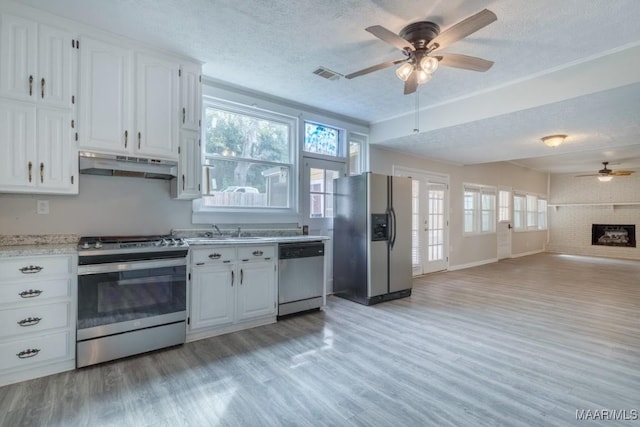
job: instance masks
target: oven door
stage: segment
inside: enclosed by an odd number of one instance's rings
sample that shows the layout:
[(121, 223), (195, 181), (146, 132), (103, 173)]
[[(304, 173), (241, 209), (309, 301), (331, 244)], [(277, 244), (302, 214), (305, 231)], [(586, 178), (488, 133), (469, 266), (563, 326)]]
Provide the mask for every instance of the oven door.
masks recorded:
[(88, 265), (80, 265), (78, 269), (78, 297), (77, 340), (79, 341), (177, 322), (186, 321), (186, 258), (160, 260)]

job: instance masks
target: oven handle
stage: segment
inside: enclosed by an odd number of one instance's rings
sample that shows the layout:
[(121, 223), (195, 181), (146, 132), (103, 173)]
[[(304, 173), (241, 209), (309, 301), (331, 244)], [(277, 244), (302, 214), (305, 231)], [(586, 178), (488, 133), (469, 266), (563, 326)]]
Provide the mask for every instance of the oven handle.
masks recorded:
[(78, 266), (78, 275), (88, 275), (136, 270), (160, 268), (165, 267), (186, 266), (186, 257), (184, 258), (171, 259), (148, 261), (122, 262), (118, 263), (112, 263), (92, 265), (82, 265)]

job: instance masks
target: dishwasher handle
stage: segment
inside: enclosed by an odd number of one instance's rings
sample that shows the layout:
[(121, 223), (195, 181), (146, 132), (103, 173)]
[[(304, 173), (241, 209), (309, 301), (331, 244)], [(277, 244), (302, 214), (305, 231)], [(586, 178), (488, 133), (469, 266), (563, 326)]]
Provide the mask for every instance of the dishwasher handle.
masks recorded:
[(324, 256), (324, 242), (299, 242), (297, 243), (279, 244), (279, 260), (313, 257)]

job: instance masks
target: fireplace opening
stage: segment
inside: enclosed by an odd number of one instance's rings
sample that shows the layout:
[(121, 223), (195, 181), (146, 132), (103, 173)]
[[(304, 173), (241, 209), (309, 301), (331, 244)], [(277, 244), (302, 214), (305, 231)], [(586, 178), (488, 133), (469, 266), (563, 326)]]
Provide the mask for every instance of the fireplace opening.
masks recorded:
[(592, 224), (592, 245), (596, 245), (620, 247), (636, 247), (636, 238), (635, 225), (605, 224)]

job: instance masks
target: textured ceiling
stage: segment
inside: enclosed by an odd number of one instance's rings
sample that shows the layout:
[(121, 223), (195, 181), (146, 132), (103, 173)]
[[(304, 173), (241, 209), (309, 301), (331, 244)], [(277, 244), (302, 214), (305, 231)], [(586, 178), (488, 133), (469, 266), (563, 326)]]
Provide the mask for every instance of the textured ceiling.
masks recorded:
[[(372, 143), (436, 159), (465, 164), (505, 160), (554, 173), (571, 173), (595, 170), (603, 160), (624, 156), (624, 168), (640, 168), (640, 132), (638, 116), (640, 109), (640, 72), (633, 78), (604, 87), (580, 80), (580, 67), (614, 52), (629, 50), (623, 61), (635, 70), (640, 69), (640, 58), (635, 47), (640, 46), (640, 0), (587, 1), (583, 0), (436, 0), (432, 1), (390, 0), (291, 1), (287, 0), (238, 1), (232, 0), (18, 0), (14, 1), (191, 56), (205, 63), (203, 73), (216, 80), (372, 123)], [(412, 133), (416, 104), (416, 96), (403, 96), (401, 83), (390, 68), (351, 80), (328, 81), (311, 73), (320, 65), (343, 75), (377, 63), (403, 57), (398, 51), (372, 36), (363, 28), (378, 24), (396, 32), (409, 23), (424, 19), (438, 23), (443, 30), (486, 7), (499, 16), (497, 21), (444, 50), (496, 61), (486, 74), (441, 67), (430, 82), (419, 87), (420, 133)], [(439, 126), (422, 126), (434, 110), (448, 104), (451, 118), (478, 106), (478, 99), (486, 98), (496, 112), (476, 115)], [(554, 76), (569, 67), (576, 76), (576, 85), (562, 100), (554, 96)], [(542, 145), (538, 138), (551, 133), (569, 133), (567, 144), (553, 150)], [(528, 91), (521, 98), (536, 97), (535, 104), (518, 103), (504, 95), (512, 83)], [(528, 81), (544, 74), (546, 79), (526, 87)], [(608, 79), (594, 72), (595, 82)]]

